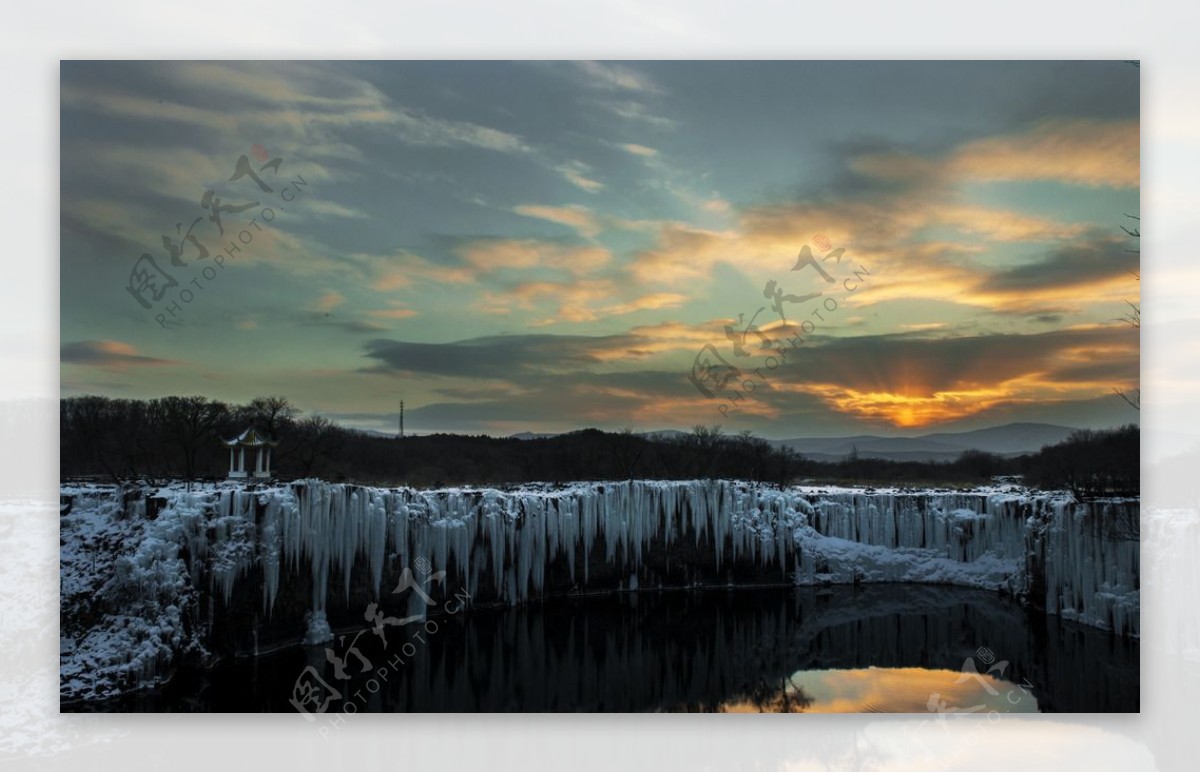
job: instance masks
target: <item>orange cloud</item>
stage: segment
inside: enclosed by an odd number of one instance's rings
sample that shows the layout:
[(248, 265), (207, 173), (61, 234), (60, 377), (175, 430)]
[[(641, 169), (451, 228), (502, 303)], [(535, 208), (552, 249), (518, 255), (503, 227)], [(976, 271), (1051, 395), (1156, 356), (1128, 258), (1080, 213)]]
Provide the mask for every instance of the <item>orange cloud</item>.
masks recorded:
[(416, 310), (405, 308), (395, 308), (391, 309), (377, 310), (368, 312), (369, 316), (385, 319), (404, 319), (414, 317), (420, 313)]
[(122, 371), (134, 366), (153, 366), (178, 364), (178, 361), (141, 355), (135, 346), (122, 342), (113, 340), (85, 340), (76, 342), (62, 344), (60, 351), (60, 362), (78, 365), (87, 365), (109, 370)]
[(921, 427), (968, 417), (1014, 401), (1033, 402), (1031, 398), (1018, 399), (1019, 388), (1007, 385), (998, 387), (956, 391), (938, 391), (928, 395), (903, 394), (891, 392), (863, 392), (836, 384), (818, 384), (805, 387), (802, 391), (817, 395), (837, 411), (870, 421), (887, 423), (900, 428)]
[(379, 292), (387, 292), (411, 287), (415, 281), (423, 281), (448, 284), (463, 284), (475, 281), (477, 272), (469, 267), (447, 266), (434, 263), (419, 255), (401, 249), (394, 254), (386, 256), (359, 254), (352, 256), (353, 260), (361, 266), (361, 270), (370, 277), (369, 287)]
[(1116, 122), (1079, 119), (1047, 121), (1022, 134), (983, 139), (968, 143), (953, 155), (947, 169), (954, 176), (985, 180), (1049, 180), (1090, 186), (1137, 187), (1140, 182), (1140, 133), (1138, 122)]
[(928, 158), (906, 153), (868, 154), (855, 159), (852, 163), (853, 170), (870, 177), (894, 181), (932, 179), (944, 184), (978, 181), (1054, 181), (1085, 186), (1136, 187), (1140, 184), (1140, 130), (1137, 122), (1076, 119), (1047, 121), (1021, 133), (984, 138), (963, 144), (942, 158)]
[(541, 219), (570, 227), (583, 236), (588, 237), (595, 236), (600, 230), (597, 220), (588, 208), (579, 205), (558, 207), (541, 205), (520, 205), (513, 210), (517, 213), (528, 217)]
[[(978, 206), (926, 204), (900, 197), (851, 202), (841, 209), (828, 204), (799, 203), (755, 206), (743, 211), (737, 230), (713, 231), (675, 223), (661, 225), (655, 245), (636, 254), (629, 271), (639, 283), (677, 286), (680, 282), (708, 280), (718, 263), (728, 265), (754, 277), (775, 279), (784, 286), (799, 249), (820, 230), (837, 246), (848, 246), (841, 275), (865, 265), (873, 277), (854, 297), (859, 307), (888, 301), (926, 299), (951, 302), (1004, 312), (1020, 312), (1052, 307), (1078, 309), (1136, 299), (1138, 288), (1128, 272), (1138, 261), (1127, 253), (1128, 241), (1119, 234), (1103, 237), (1079, 225)], [(989, 242), (1031, 242), (1045, 242), (1043, 262), (1031, 261), (1008, 268), (987, 260)], [(983, 237), (984, 241), (958, 243), (922, 239), (922, 229), (946, 225)]]
[(345, 298), (341, 293), (334, 291), (328, 291), (319, 298), (316, 304), (317, 311), (328, 313), (344, 303)]
[(469, 265), (482, 272), (492, 272), (504, 269), (554, 269), (563, 270), (577, 276), (589, 274), (609, 263), (612, 257), (608, 250), (597, 246), (574, 246), (533, 239), (489, 239), (474, 241), (460, 247), (457, 252)]
[(687, 295), (662, 292), (637, 296), (629, 300), (620, 300), (621, 288), (612, 280), (598, 279), (567, 282), (540, 281), (523, 283), (507, 290), (484, 294), (480, 309), (492, 313), (507, 314), (512, 305), (527, 310), (534, 310), (539, 302), (548, 301), (559, 306), (555, 315), (535, 322), (534, 326), (544, 326), (562, 322), (586, 322), (606, 317), (624, 315), (638, 311), (676, 307), (689, 300)]
[(981, 235), (992, 241), (1010, 242), (1062, 240), (1079, 236), (1087, 229), (1079, 224), (1063, 223), (1044, 218), (1030, 216), (1019, 213), (979, 206), (957, 205), (935, 207), (929, 214), (932, 222), (951, 226), (972, 233)]
[[(988, 336), (968, 338), (927, 338), (896, 336), (841, 339), (819, 344), (806, 354), (808, 380), (777, 379), (770, 385), (777, 393), (814, 395), (835, 411), (864, 420), (904, 428), (920, 427), (970, 417), (1002, 406), (1088, 399), (1111, 393), (1113, 386), (1125, 387), (1130, 376), (1136, 381), (1138, 352), (1136, 337), (1122, 325), (1093, 325), (1056, 333), (1025, 336)], [(867, 364), (862, 358), (873, 353), (875, 358)]]

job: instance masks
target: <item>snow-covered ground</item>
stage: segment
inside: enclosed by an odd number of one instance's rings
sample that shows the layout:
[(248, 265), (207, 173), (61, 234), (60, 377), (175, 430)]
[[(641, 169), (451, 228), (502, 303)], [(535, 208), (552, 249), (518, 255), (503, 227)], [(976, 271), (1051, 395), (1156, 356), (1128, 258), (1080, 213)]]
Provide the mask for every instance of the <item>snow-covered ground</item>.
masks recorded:
[(110, 487), (74, 491), (71, 512), (60, 521), (60, 584), (62, 619), (60, 639), (61, 695), (88, 700), (111, 698), (131, 688), (154, 683), (163, 668), (188, 649), (202, 647), (199, 635), (185, 639), (183, 615), (196, 596), (193, 578), (180, 556), (188, 518), (188, 505), (181, 501), (164, 517), (152, 520), (142, 517), (144, 499), (126, 509), (121, 493)]
[[(632, 481), (490, 489), (378, 489), (311, 480), (256, 488), (226, 483), (187, 489), (180, 485), (123, 494), (112, 487), (63, 485), (61, 493), (72, 501), (70, 512), (62, 518), (62, 696), (95, 700), (153, 684), (182, 653), (205, 656), (205, 632), (195, 608), (200, 588), (227, 602), (239, 582), (258, 577), (263, 613), (271, 614), (286, 579), (303, 573), (312, 589), (308, 644), (331, 637), (324, 612), (350, 598), (351, 573), (365, 571), (377, 597), (389, 591), (397, 567), (423, 566), (447, 571), (449, 581), (477, 598), (482, 589), (508, 605), (588, 585), (593, 571), (620, 575), (624, 589), (657, 587), (665, 573), (645, 560), (650, 551), (703, 557), (706, 566), (756, 566), (794, 584), (897, 582), (939, 583), (1002, 590), (1069, 619), (1133, 636), (1139, 635), (1139, 545), (1119, 525), (1137, 522), (1137, 501), (1074, 502), (1069, 496), (1000, 486), (968, 492), (799, 487), (784, 490), (732, 481)], [(548, 587), (547, 570), (565, 564), (571, 585)], [(419, 594), (409, 594), (410, 612), (421, 613)]]

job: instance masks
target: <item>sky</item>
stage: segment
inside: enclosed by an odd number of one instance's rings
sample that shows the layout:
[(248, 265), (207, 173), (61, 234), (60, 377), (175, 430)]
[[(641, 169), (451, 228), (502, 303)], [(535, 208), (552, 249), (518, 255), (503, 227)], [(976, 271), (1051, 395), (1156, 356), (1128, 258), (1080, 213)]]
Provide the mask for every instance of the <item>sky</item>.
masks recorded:
[(194, 393), (239, 404), (264, 394), (285, 394), (304, 412), (365, 429), (394, 432), (402, 399), (407, 433), (563, 432), (585, 427), (649, 431), (707, 424), (773, 438), (859, 434), (908, 435), (1030, 421), (1096, 428), (1137, 421), (1137, 413), (1113, 392), (1138, 388), (1138, 332), (1126, 318), (1139, 296), (1137, 241), (1124, 232), (1139, 213), (1139, 69), (1123, 62), (64, 62), (61, 66), (61, 394), (144, 398)]

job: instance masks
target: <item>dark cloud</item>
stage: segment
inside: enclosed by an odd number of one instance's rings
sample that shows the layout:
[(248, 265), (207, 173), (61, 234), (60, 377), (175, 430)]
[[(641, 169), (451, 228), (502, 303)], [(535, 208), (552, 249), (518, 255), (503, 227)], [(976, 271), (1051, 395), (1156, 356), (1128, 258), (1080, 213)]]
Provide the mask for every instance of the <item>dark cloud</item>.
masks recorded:
[(1128, 239), (1106, 236), (1094, 232), (1088, 236), (1056, 248), (1045, 258), (1018, 266), (990, 272), (983, 284), (984, 289), (1008, 292), (1079, 286), (1117, 277), (1132, 277), (1130, 272), (1138, 269), (1138, 258), (1128, 252)]
[(379, 362), (372, 370), (399, 371), (461, 377), (507, 378), (532, 371), (549, 371), (574, 368), (600, 361), (598, 354), (627, 342), (631, 347), (634, 339), (628, 336), (576, 336), (547, 334), (484, 337), (442, 344), (430, 344), (382, 339), (370, 340), (366, 346), (366, 356)]
[(325, 327), (343, 330), (347, 332), (363, 334), (378, 333), (386, 331), (387, 327), (368, 320), (364, 320), (348, 314), (337, 312), (316, 312), (303, 313), (296, 318), (299, 324), (312, 327)]
[(1119, 326), (1102, 327), (1060, 330), (1030, 335), (996, 334), (940, 338), (908, 334), (899, 334), (816, 340), (789, 352), (787, 363), (779, 368), (784, 378), (801, 383), (832, 383), (858, 390), (930, 393), (972, 385), (989, 386), (1032, 374), (1041, 374), (1048, 380), (1070, 380), (1075, 361), (1097, 352), (1095, 362), (1103, 362), (1106, 367), (1089, 373), (1087, 380), (1110, 379), (1119, 384), (1137, 379), (1136, 332)]
[(86, 340), (62, 344), (60, 351), (60, 361), (66, 363), (94, 366), (104, 368), (122, 368), (130, 366), (151, 366), (177, 364), (171, 360), (139, 355), (134, 347), (117, 341)]

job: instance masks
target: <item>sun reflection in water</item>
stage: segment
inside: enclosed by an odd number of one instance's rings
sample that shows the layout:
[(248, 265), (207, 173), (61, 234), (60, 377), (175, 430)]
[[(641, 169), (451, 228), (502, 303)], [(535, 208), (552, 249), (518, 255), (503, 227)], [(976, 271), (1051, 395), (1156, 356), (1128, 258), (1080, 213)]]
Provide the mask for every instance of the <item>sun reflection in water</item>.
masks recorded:
[(1037, 700), (1028, 687), (984, 673), (940, 669), (871, 667), (859, 669), (836, 669), (799, 671), (772, 684), (763, 682), (720, 708), (726, 712), (779, 712), (846, 713), (875, 712), (908, 713), (946, 712), (951, 713), (1029, 713), (1038, 711)]

